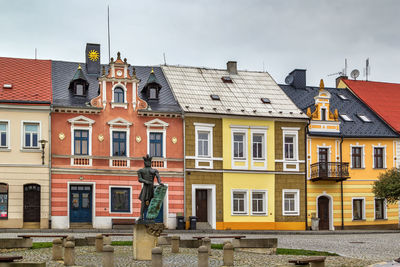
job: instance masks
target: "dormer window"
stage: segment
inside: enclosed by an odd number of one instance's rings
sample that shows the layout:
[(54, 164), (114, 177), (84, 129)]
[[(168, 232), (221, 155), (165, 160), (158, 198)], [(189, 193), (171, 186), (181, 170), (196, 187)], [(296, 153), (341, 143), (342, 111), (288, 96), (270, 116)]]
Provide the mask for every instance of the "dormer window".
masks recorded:
[(325, 108), (321, 108), (321, 120), (324, 121), (326, 120), (326, 109)]
[(118, 87), (114, 89), (114, 103), (122, 103), (126, 102), (124, 100), (124, 90), (122, 88)]
[(149, 88), (149, 99), (158, 99), (158, 95), (157, 88)]
[(160, 83), (158, 81), (153, 68), (152, 69), (148, 79), (142, 90), (148, 100), (158, 100), (159, 98), (159, 93), (162, 87)]
[(72, 92), (74, 96), (86, 96), (89, 88), (89, 84), (80, 65), (79, 64), (78, 68), (75, 73), (74, 76), (70, 82), (69, 88)]
[(75, 95), (82, 96), (84, 95), (84, 88), (83, 84), (76, 83), (75, 86)]

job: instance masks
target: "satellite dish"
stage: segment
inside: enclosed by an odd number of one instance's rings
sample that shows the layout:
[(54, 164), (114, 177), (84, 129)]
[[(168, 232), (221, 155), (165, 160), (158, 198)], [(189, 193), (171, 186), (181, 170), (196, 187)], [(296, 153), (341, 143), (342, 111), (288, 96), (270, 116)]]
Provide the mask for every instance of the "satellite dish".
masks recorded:
[(294, 79), (293, 75), (288, 75), (285, 79), (285, 83), (288, 85), (292, 85), (294, 81)]
[(360, 74), (359, 70), (355, 69), (353, 70), (352, 70), (350, 74), (353, 79), (356, 80), (357, 78), (357, 76), (358, 78)]

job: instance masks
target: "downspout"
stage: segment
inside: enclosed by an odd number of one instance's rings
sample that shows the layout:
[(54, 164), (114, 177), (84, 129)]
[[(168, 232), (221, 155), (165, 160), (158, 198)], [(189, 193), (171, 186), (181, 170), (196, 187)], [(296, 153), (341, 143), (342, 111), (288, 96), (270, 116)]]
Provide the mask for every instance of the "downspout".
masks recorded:
[(309, 118), (305, 127), (304, 143), (305, 145), (305, 167), (305, 230), (308, 230), (308, 217), (307, 198), (307, 186), (308, 178), (307, 174), (308, 166), (308, 160), (307, 155), (308, 157), (307, 150), (308, 145), (307, 141), (307, 137), (309, 132), (308, 128), (310, 123), (310, 119)]
[(186, 152), (185, 131), (185, 119), (184, 114), (182, 111), (183, 127), (183, 151), (184, 173), (184, 210), (183, 215), (185, 219), (186, 217)]
[(343, 187), (342, 172), (343, 168), (342, 163), (343, 165), (342, 158), (342, 150), (343, 138), (343, 134), (341, 135), (340, 150), (340, 170), (341, 188), (341, 229), (344, 230), (344, 211), (343, 194)]
[(48, 165), (49, 175), (49, 219), (48, 217), (49, 223), (49, 228), (51, 228), (51, 221), (52, 221), (51, 217), (52, 211), (52, 207), (51, 203), (52, 199), (51, 195), (52, 191), (52, 186), (51, 181), (52, 183), (51, 174), (52, 161), (51, 156), (51, 143), (52, 145), (51, 138), (52, 138), (51, 131), (51, 118), (52, 106), (51, 104), (49, 113), (48, 134), (49, 138), (48, 143), (49, 144), (48, 151), (49, 151), (48, 154), (49, 161)]

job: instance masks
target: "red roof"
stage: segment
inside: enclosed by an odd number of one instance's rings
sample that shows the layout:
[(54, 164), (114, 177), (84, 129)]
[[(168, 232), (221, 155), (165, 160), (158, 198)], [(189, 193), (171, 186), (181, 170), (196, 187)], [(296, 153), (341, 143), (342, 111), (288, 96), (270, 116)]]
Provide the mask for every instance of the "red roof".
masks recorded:
[[(34, 102), (41, 101), (52, 102), (51, 60), (40, 60), (28, 59), (10, 58), (0, 57), (0, 101), (32, 101)], [(13, 88), (9, 89), (4, 88), (4, 84), (11, 84)]]
[(372, 109), (395, 130), (400, 133), (400, 102), (398, 101), (400, 98), (400, 84), (380, 82), (365, 81), (347, 80), (343, 80), (348, 87), (365, 103)]

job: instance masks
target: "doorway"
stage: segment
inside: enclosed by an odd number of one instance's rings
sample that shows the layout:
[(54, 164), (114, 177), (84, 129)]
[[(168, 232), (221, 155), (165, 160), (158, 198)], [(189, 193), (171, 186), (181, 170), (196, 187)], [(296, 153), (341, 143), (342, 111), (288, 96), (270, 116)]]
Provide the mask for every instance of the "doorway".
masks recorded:
[(70, 185), (70, 223), (92, 223), (92, 185)]
[(207, 193), (207, 189), (197, 189), (196, 192), (196, 213), (197, 221), (200, 222), (208, 222), (208, 204)]
[(324, 196), (320, 196), (318, 199), (318, 216), (320, 220), (319, 221), (319, 230), (330, 230), (330, 200), (328, 197)]
[(24, 207), (23, 212), (23, 222), (26, 223), (37, 223), (39, 227), (40, 221), (41, 199), (41, 189), (40, 185), (36, 184), (26, 184), (28, 185), (24, 185), (24, 192), (23, 203)]

